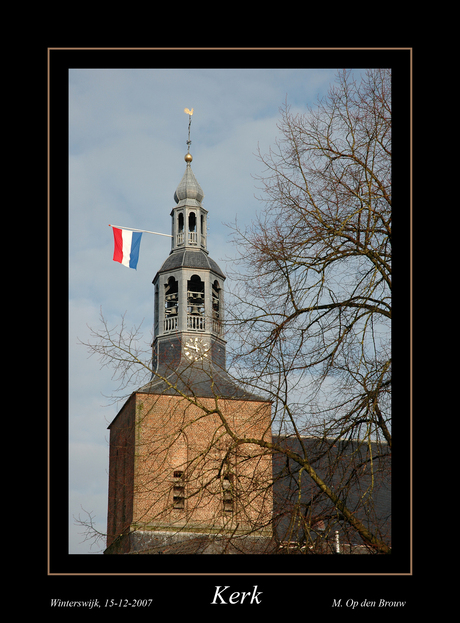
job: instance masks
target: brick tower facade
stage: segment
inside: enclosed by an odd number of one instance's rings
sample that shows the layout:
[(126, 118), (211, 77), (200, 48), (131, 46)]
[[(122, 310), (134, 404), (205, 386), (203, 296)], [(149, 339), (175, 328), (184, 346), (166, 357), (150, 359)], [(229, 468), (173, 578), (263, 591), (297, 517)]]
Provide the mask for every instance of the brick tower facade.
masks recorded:
[(128, 553), (233, 553), (262, 551), (271, 538), (272, 498), (272, 457), (262, 448), (250, 442), (235, 444), (236, 436), (271, 441), (271, 403), (247, 392), (234, 383), (226, 371), (225, 342), (223, 332), (225, 276), (215, 261), (210, 258), (207, 249), (207, 212), (202, 205), (204, 194), (191, 169), (192, 155), (187, 152), (185, 173), (174, 195), (176, 205), (172, 210), (172, 241), (171, 252), (154, 278), (154, 340), (152, 346), (152, 379), (130, 396), (110, 425), (109, 485), (107, 554)]

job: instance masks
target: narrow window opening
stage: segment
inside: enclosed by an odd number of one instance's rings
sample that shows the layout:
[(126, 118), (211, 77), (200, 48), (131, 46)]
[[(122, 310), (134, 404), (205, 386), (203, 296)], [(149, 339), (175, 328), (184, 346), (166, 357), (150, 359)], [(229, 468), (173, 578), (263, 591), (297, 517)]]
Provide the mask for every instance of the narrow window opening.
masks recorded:
[(188, 241), (188, 243), (192, 245), (196, 245), (197, 243), (197, 227), (196, 216), (194, 212), (190, 212), (188, 220), (189, 224)]
[(221, 289), (217, 280), (216, 279), (212, 285), (212, 297), (213, 317), (219, 320), (220, 314), (220, 291)]
[(178, 222), (177, 241), (177, 245), (182, 245), (184, 242), (184, 215), (181, 211), (178, 215)]
[(173, 502), (173, 508), (176, 509), (184, 509), (185, 507), (185, 491), (184, 487), (176, 487), (175, 485), (174, 489)]
[(206, 246), (206, 222), (203, 214), (200, 214), (200, 229), (201, 241), (201, 245), (204, 249)]
[(222, 481), (223, 495), (223, 510), (226, 512), (234, 512), (234, 498), (233, 475), (231, 474), (225, 474)]
[(184, 472), (180, 470), (175, 470), (173, 473), (174, 480), (173, 489), (173, 508), (176, 509), (181, 510), (185, 509), (185, 489), (184, 476)]
[(218, 281), (216, 279), (212, 285), (212, 322), (213, 326), (212, 328), (214, 332), (220, 334), (222, 329), (221, 318), (221, 300), (220, 298), (221, 288)]

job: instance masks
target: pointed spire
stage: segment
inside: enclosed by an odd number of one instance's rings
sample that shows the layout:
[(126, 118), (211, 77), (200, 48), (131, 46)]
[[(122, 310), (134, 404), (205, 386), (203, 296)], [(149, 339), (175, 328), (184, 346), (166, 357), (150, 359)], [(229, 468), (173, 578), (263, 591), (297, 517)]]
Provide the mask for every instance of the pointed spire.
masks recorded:
[(199, 206), (204, 197), (203, 191), (196, 179), (191, 167), (191, 163), (193, 158), (190, 152), (191, 139), (190, 138), (190, 131), (193, 112), (193, 108), (190, 110), (185, 107), (184, 112), (188, 114), (189, 118), (187, 148), (187, 153), (184, 158), (185, 162), (187, 163), (186, 170), (174, 194), (174, 199), (178, 205), (184, 205), (186, 204), (194, 206)]

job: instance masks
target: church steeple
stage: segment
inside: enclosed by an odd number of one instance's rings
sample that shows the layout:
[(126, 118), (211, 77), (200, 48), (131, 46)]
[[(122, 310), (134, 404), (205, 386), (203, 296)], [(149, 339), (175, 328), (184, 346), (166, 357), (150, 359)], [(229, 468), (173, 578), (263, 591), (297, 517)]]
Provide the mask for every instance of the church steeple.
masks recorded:
[[(227, 398), (253, 400), (260, 400), (234, 384), (226, 370), (226, 341), (224, 337), (224, 315), (225, 311), (224, 288), (225, 276), (217, 263), (210, 257), (207, 248), (206, 211), (202, 204), (204, 193), (191, 168), (192, 157), (189, 148), (185, 157), (186, 169), (174, 194), (176, 205), (172, 210), (172, 249), (154, 278), (154, 339), (152, 345), (152, 379), (139, 392), (175, 394), (176, 390), (200, 396), (218, 396)], [(190, 148), (190, 140), (186, 143)]]
[(153, 370), (161, 374), (168, 369), (177, 370), (181, 364), (206, 363), (225, 369), (225, 342), (223, 335), (224, 292), (223, 287), (225, 276), (216, 262), (210, 258), (207, 248), (207, 211), (202, 204), (204, 193), (191, 168), (192, 156), (188, 150), (185, 157), (186, 169), (174, 194), (176, 205), (171, 211), (172, 223), (172, 245), (170, 253), (153, 280), (155, 291), (153, 362)]

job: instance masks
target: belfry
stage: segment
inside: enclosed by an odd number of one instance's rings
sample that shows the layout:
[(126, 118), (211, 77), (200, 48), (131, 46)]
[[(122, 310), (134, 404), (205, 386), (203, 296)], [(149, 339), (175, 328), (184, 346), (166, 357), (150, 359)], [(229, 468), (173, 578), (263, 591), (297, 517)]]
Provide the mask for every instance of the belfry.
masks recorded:
[(190, 122), (185, 172), (174, 194), (175, 205), (171, 211), (171, 251), (154, 277), (154, 338), (152, 346), (151, 380), (131, 394), (110, 425), (109, 486), (107, 542), (106, 554), (252, 553), (261, 551), (271, 538), (272, 498), (272, 457), (263, 448), (251, 443), (236, 443), (237, 438), (271, 440), (271, 403), (240, 388), (226, 371), (224, 274), (207, 250), (207, 211), (203, 206), (204, 193), (191, 168)]

